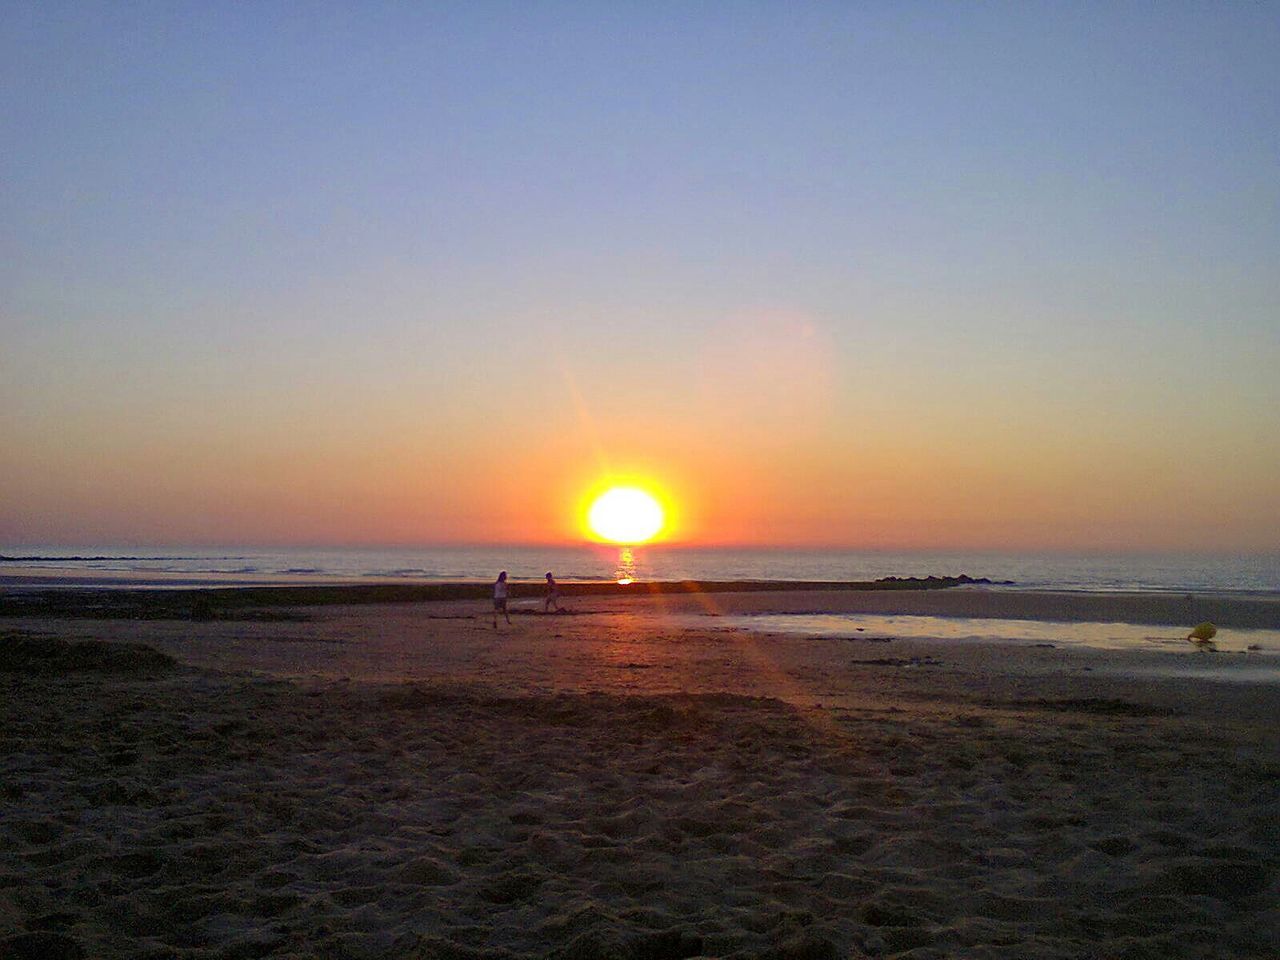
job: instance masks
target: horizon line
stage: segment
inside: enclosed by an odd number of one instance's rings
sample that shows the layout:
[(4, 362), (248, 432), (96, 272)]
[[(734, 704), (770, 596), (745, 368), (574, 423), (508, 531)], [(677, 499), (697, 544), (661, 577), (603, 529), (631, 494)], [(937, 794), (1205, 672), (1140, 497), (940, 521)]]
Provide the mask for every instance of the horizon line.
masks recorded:
[(316, 542), (301, 541), (256, 543), (242, 542), (153, 541), (113, 543), (109, 541), (7, 542), (0, 545), (0, 558), (8, 559), (13, 551), (43, 548), (64, 551), (93, 549), (99, 556), (106, 549), (157, 551), (163, 550), (326, 551), (401, 551), (447, 549), (501, 550), (631, 549), (635, 550), (728, 551), (771, 553), (860, 553), (1020, 555), (1027, 554), (1092, 557), (1202, 557), (1263, 558), (1280, 557), (1280, 548), (1195, 550), (1188, 548), (1045, 546), (934, 546), (716, 542), (658, 541), (632, 545), (585, 540), (568, 542), (522, 541)]

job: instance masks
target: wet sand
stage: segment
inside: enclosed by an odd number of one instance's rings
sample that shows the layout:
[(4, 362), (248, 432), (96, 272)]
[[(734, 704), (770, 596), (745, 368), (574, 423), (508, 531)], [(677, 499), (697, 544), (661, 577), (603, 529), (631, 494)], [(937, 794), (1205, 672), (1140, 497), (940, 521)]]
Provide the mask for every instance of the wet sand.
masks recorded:
[[(718, 616), (760, 610), (902, 609), (939, 614), (938, 602), (998, 616), (975, 590), (913, 594), (791, 594), (569, 599), (575, 614), (541, 616), (527, 600), (498, 632), (482, 602), (297, 609), (298, 620), (150, 621), (16, 618), (0, 621), (0, 649), (22, 638), (110, 641), (105, 652), (0, 661), (0, 931), (0, 956), (665, 957), (1274, 957), (1280, 949), (1280, 747), (1275, 732), (1280, 686), (1160, 675), (1158, 668), (1207, 655), (763, 635), (722, 626)], [(1236, 612), (1256, 626), (1271, 608), (1245, 603)], [(140, 641), (173, 659), (171, 666), (122, 645)]]

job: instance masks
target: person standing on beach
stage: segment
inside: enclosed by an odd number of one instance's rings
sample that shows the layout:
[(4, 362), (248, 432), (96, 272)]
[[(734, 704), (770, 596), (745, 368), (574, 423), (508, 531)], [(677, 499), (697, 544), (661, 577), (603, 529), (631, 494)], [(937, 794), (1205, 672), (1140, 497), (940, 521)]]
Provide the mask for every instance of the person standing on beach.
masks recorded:
[(493, 626), (496, 631), (498, 624), (498, 613), (501, 612), (510, 626), (511, 622), (507, 607), (508, 589), (506, 570), (500, 572), (493, 588), (493, 603), (494, 611)]
[(558, 612), (563, 610), (559, 603), (559, 591), (558, 586), (551, 572), (546, 572), (546, 593), (544, 601), (544, 614), (554, 608)]

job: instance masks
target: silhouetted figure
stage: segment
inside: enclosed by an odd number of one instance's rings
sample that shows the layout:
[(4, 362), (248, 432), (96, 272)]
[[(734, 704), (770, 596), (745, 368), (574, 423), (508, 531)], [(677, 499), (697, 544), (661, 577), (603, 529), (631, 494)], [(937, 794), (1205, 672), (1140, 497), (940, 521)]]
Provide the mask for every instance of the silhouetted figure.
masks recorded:
[(546, 593), (544, 601), (544, 614), (553, 609), (559, 612), (562, 608), (559, 603), (559, 588), (551, 572), (546, 572)]
[(498, 613), (501, 612), (510, 626), (511, 622), (507, 608), (508, 588), (506, 571), (502, 571), (495, 582), (493, 590), (493, 605), (494, 609), (493, 620), (493, 626), (496, 631), (498, 624)]

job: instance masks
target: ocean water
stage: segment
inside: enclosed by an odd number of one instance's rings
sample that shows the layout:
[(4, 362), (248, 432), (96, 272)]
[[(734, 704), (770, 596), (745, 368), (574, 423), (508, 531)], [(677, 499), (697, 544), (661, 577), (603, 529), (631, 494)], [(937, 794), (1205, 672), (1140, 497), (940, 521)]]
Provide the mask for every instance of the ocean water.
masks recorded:
[[(1220, 628), (1211, 645), (1196, 645), (1187, 641), (1188, 625), (1178, 627), (1116, 622), (1070, 622), (972, 617), (825, 613), (821, 614), (757, 614), (719, 617), (715, 622), (720, 629), (787, 634), (814, 638), (818, 642), (841, 640), (861, 641), (855, 658), (880, 663), (877, 651), (884, 651), (891, 662), (899, 646), (890, 646), (900, 640), (924, 640), (948, 643), (997, 643), (1052, 648), (1071, 648), (1164, 654), (1144, 662), (1110, 666), (1104, 660), (1088, 668), (1098, 673), (1116, 672), (1126, 675), (1151, 675), (1186, 679), (1275, 684), (1280, 683), (1280, 629)], [(898, 661), (895, 665), (910, 668), (931, 666), (923, 657), (918, 661)]]
[(95, 545), (78, 547), (0, 546), (0, 584), (22, 577), (216, 583), (329, 582), (492, 581), (499, 570), (507, 570), (513, 580), (539, 580), (550, 570), (562, 581), (635, 579), (665, 581), (687, 579), (716, 580), (864, 581), (889, 576), (967, 575), (988, 578), (1011, 588), (1085, 591), (1146, 591), (1280, 593), (1280, 555), (1261, 556), (1095, 555), (1055, 553), (986, 553), (672, 548), (661, 546), (626, 548), (589, 544), (565, 547), (516, 546), (355, 548), (144, 548)]
[[(921, 639), (976, 642), (995, 640), (1045, 646), (1078, 646), (1108, 650), (1146, 650), (1190, 653), (1198, 649), (1186, 640), (1187, 628), (1118, 622), (1069, 622), (995, 618), (860, 614), (760, 614), (720, 618), (722, 626), (823, 638), (855, 638), (870, 642), (889, 639)], [(1254, 628), (1220, 629), (1212, 644), (1213, 651), (1258, 655), (1255, 659), (1273, 661), (1280, 652), (1280, 631)], [(1278, 669), (1276, 663), (1268, 662), (1268, 670)]]

